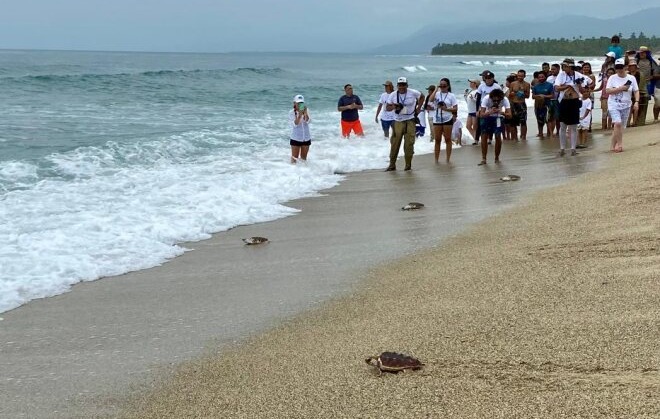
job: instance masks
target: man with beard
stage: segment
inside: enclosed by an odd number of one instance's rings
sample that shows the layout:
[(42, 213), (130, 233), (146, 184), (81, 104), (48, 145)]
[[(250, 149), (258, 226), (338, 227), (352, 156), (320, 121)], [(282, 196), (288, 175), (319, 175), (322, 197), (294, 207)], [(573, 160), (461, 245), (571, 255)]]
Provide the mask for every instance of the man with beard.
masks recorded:
[(551, 134), (550, 124), (548, 120), (548, 111), (550, 103), (554, 96), (554, 86), (546, 80), (546, 73), (542, 71), (537, 74), (538, 83), (532, 88), (532, 96), (535, 102), (534, 106), (538, 129), (538, 136), (540, 139), (544, 139), (543, 129), (546, 122), (548, 125), (547, 133), (549, 138)]

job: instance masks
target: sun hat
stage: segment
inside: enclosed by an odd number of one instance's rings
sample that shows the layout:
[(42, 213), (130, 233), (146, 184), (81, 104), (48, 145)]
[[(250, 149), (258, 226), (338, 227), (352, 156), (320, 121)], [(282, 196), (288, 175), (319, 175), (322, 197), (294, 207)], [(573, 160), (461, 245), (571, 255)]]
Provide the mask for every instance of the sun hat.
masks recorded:
[(480, 80), (476, 79), (468, 79), (468, 82), (471, 83), (480, 83)]
[(297, 103), (304, 103), (304, 96), (302, 95), (297, 95), (295, 96), (294, 97), (294, 102)]
[(397, 83), (400, 84), (407, 84), (408, 82), (407, 83), (407, 78), (405, 77), (400, 77), (397, 79)]
[(616, 56), (616, 53), (612, 51), (610, 51), (603, 55), (613, 58), (617, 57)]
[(434, 91), (436, 88), (436, 86), (434, 85), (429, 85), (427, 88), (428, 91)]
[(392, 81), (388, 80), (387, 79), (383, 85), (384, 86), (393, 86), (393, 85)]
[(624, 66), (625, 64), (625, 60), (624, 58), (620, 58), (615, 61), (615, 66)]

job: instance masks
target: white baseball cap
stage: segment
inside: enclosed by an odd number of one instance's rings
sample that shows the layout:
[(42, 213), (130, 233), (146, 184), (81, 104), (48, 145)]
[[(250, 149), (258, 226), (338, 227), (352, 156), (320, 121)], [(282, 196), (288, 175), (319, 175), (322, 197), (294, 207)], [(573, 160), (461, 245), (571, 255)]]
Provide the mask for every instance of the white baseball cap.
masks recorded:
[(624, 58), (620, 58), (615, 61), (615, 67), (616, 65), (620, 65), (624, 66), (625, 64), (625, 60)]
[(304, 99), (303, 95), (298, 95), (294, 96), (294, 102), (297, 103), (304, 103), (305, 100)]
[(405, 77), (399, 77), (397, 80), (397, 84), (402, 83), (407, 84), (408, 82), (407, 83), (407, 78)]
[(608, 52), (604, 55), (612, 58), (613, 58), (617, 55), (614, 52), (610, 51)]

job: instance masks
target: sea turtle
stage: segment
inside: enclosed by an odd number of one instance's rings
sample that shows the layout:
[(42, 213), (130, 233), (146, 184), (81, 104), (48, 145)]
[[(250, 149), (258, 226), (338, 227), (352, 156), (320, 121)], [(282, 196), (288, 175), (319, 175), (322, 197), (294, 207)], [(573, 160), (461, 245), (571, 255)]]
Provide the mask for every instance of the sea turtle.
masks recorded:
[(508, 181), (517, 181), (521, 179), (521, 177), (517, 175), (507, 175), (502, 177), (501, 176), (500, 180), (505, 182)]
[(242, 238), (243, 242), (247, 245), (253, 245), (262, 244), (268, 242), (268, 239), (265, 237), (253, 236), (255, 237), (246, 238)]
[(401, 208), (403, 210), (416, 210), (420, 209), (424, 207), (424, 205), (423, 203), (415, 202), (411, 202)]
[(415, 370), (421, 369), (424, 364), (416, 358), (406, 355), (394, 352), (384, 352), (379, 355), (364, 359), (367, 364), (376, 366), (379, 370), (379, 373), (386, 372), (397, 373), (408, 369)]

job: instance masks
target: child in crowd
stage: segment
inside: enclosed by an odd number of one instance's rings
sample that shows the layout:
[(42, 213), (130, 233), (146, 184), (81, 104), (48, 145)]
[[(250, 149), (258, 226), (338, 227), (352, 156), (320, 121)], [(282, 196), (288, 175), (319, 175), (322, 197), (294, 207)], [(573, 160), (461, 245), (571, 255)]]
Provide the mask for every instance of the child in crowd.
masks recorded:
[(455, 117), (455, 120), (453, 125), (452, 128), (451, 138), (453, 142), (457, 145), (462, 145), (462, 132), (463, 126), (464, 126), (462, 122), (459, 118)]
[(586, 148), (587, 136), (591, 124), (592, 118), (592, 103), (590, 95), (592, 93), (588, 90), (585, 90), (582, 96), (581, 103), (579, 124), (578, 125), (578, 144), (575, 148)]
[(425, 111), (421, 111), (415, 118), (415, 137), (417, 138), (422, 137), (426, 134), (425, 133), (427, 122), (426, 112)]

